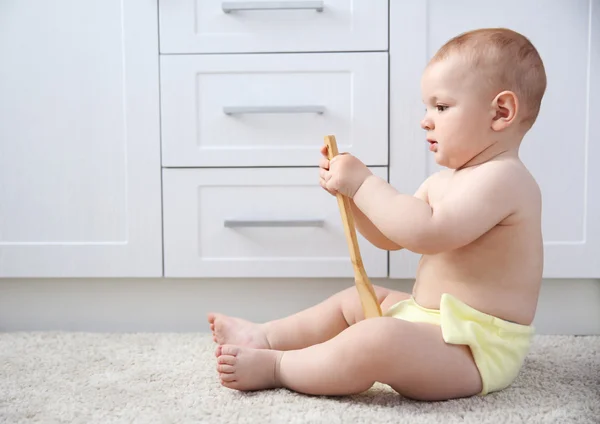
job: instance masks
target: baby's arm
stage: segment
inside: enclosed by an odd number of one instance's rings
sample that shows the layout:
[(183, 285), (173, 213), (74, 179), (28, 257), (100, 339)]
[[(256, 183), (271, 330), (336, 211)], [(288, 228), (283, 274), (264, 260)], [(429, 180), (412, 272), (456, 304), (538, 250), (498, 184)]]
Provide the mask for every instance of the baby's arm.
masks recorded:
[[(398, 250), (403, 249), (403, 247), (394, 242), (384, 235), (355, 204), (352, 198), (350, 198), (350, 202), (355, 223), (355, 226), (359, 233), (372, 244), (377, 247), (384, 250)], [(327, 151), (327, 146), (323, 145), (320, 150), (322, 155), (319, 166), (322, 170), (329, 170), (329, 161)], [(427, 202), (426, 184), (423, 184), (417, 191), (418, 192), (414, 195)], [(331, 191), (326, 188), (323, 178), (321, 178), (321, 186), (331, 194), (335, 196), (337, 192)]]
[[(353, 199), (350, 200), (357, 230), (370, 242), (375, 246), (381, 249), (388, 250), (401, 250), (403, 247), (391, 240), (382, 233), (360, 209), (356, 205)], [(427, 189), (429, 180), (426, 180), (418, 189), (414, 195), (415, 197), (428, 203), (428, 198)]]
[(370, 243), (379, 248), (385, 250), (397, 250), (402, 249), (402, 247), (385, 236), (364, 214), (356, 205), (352, 199), (350, 199), (351, 206), (356, 228)]
[(416, 253), (432, 254), (455, 249), (468, 244), (481, 236), (507, 217), (516, 211), (516, 193), (519, 188), (519, 173), (501, 163), (496, 163), (470, 171), (470, 175), (464, 175), (460, 184), (454, 184), (451, 190), (447, 192), (434, 211), (427, 202), (414, 196), (399, 193), (385, 181), (375, 176), (368, 177), (354, 196), (354, 202), (379, 230), (394, 242)]

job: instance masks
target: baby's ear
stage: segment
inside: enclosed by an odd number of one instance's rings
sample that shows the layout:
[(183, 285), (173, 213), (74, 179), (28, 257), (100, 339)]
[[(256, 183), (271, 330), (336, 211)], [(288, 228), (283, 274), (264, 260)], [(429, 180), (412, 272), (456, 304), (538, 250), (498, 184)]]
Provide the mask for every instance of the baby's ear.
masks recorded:
[(493, 115), (491, 126), (494, 131), (501, 131), (505, 129), (515, 122), (515, 119), (519, 111), (519, 104), (518, 99), (515, 93), (511, 91), (503, 91), (497, 95), (491, 103), (491, 107)]

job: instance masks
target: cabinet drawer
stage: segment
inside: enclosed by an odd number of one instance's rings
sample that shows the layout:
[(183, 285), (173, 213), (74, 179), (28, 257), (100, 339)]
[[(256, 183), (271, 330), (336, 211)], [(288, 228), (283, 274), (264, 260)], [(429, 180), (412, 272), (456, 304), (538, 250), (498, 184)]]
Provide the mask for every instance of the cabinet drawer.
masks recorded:
[[(353, 270), (336, 199), (324, 191), (318, 184), (318, 168), (281, 168), (237, 169), (163, 169), (164, 207), (165, 277), (353, 277)], [(361, 252), (367, 273), (371, 277), (385, 277), (387, 273), (387, 252), (373, 246), (358, 233)], [(374, 168), (373, 172), (384, 178), (388, 175), (385, 168)]]
[(163, 167), (221, 166), (313, 166), (318, 159), (318, 149), (322, 144), (324, 135), (335, 134), (341, 151), (350, 151), (368, 165), (387, 165), (388, 153), (387, 53), (339, 53), (333, 54), (223, 55), (199, 56), (166, 56), (161, 58), (161, 71)]
[(358, 0), (292, 1), (288, 0), (272, 1), (169, 0), (160, 0), (160, 43), (161, 53), (222, 53), (316, 51), (349, 51), (386, 50), (388, 46), (388, 0)]

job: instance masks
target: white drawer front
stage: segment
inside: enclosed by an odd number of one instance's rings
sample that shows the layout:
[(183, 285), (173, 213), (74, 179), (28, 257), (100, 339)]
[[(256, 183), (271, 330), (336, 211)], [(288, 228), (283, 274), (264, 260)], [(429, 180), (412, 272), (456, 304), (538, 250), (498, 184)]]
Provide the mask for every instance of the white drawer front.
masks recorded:
[[(318, 168), (275, 168), (237, 169), (163, 169), (164, 207), (165, 277), (353, 277), (353, 270), (336, 199), (324, 191), (318, 184)], [(387, 273), (387, 252), (376, 248), (358, 234), (361, 252), (367, 273), (370, 277), (385, 277)], [(385, 168), (374, 168), (373, 172), (384, 178), (388, 175)]]
[(369, 165), (388, 165), (388, 102), (387, 53), (340, 53), (333, 54), (222, 55), (200, 56), (167, 56), (161, 58), (161, 70), (163, 166), (171, 167), (214, 166), (309, 166), (317, 164), (318, 148), (323, 142), (324, 135), (335, 134), (341, 151), (350, 151)]
[(289, 0), (267, 1), (173, 0), (160, 0), (160, 29), (161, 53), (220, 53), (316, 51), (349, 51), (386, 50), (388, 46), (388, 0), (340, 0), (306, 1)]

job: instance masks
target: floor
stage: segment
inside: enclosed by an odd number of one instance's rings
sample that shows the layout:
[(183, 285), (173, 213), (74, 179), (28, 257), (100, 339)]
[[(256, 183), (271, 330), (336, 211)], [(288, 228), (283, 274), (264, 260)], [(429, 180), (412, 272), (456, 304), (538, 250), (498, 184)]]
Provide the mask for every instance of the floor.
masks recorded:
[(214, 346), (208, 334), (110, 334), (49, 332), (45, 333), (0, 333), (0, 423), (116, 423), (120, 422), (161, 423), (201, 422), (210, 423), (354, 423), (365, 422), (388, 423), (477, 423), (600, 423), (600, 336), (536, 336), (531, 352), (519, 377), (509, 389), (486, 396), (432, 403), (416, 402), (402, 398), (386, 386), (377, 384), (365, 393), (355, 396), (335, 398), (308, 396), (281, 389), (249, 393), (234, 392), (219, 385), (214, 367)]

